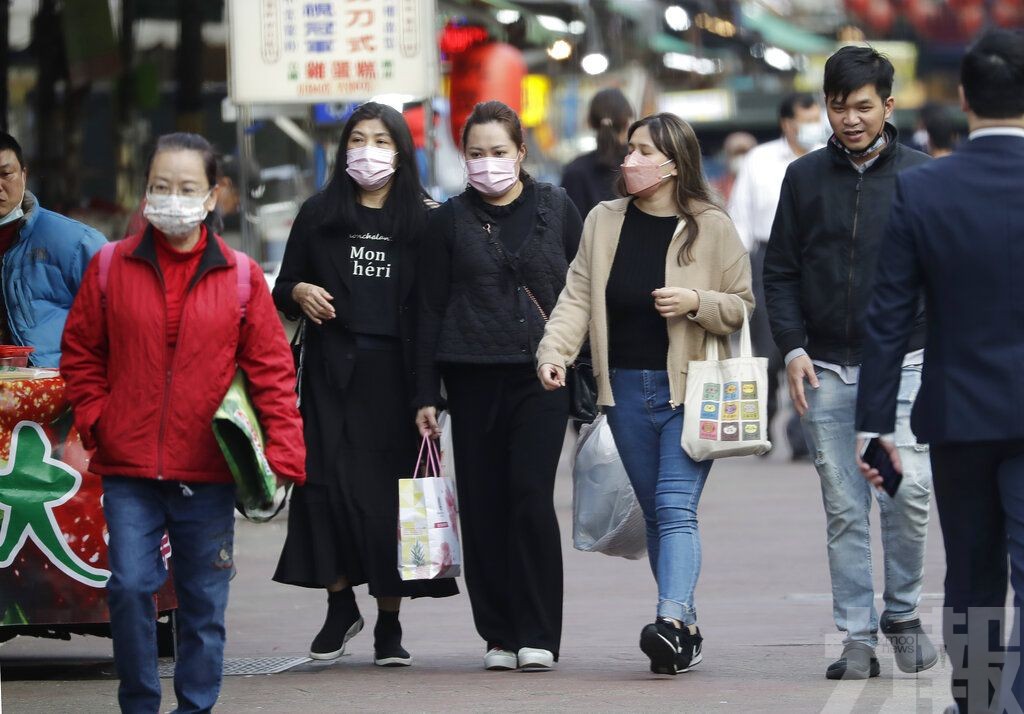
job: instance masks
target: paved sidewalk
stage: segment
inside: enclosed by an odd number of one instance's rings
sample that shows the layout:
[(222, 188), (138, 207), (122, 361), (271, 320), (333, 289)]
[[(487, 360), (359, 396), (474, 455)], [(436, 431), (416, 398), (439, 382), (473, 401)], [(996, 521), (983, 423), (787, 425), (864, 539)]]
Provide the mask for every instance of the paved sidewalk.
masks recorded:
[[(705, 641), (705, 661), (691, 673), (672, 678), (651, 675), (637, 644), (640, 627), (653, 618), (656, 592), (646, 561), (627, 561), (571, 549), (570, 482), (563, 463), (557, 494), (565, 551), (565, 621), (561, 661), (551, 673), (493, 673), (482, 670), (483, 644), (474, 633), (466, 595), (444, 600), (407, 602), (402, 619), (406, 645), (416, 660), (412, 669), (379, 669), (371, 664), (374, 608), (363, 587), (356, 591), (368, 628), (350, 643), (350, 654), (335, 663), (306, 665), (278, 675), (226, 677), (217, 712), (460, 711), (537, 711), (940, 712), (949, 701), (946, 663), (916, 677), (896, 671), (892, 656), (880, 646), (882, 677), (864, 682), (830, 682), (824, 679), (825, 666), (841, 651), (841, 638), (833, 629), (825, 553), (824, 520), (817, 478), (811, 465), (755, 458), (722, 461), (713, 468), (700, 508), (704, 561), (696, 600)], [(233, 657), (304, 655), (322, 620), (327, 601), (323, 593), (278, 585), (269, 581), (284, 534), (284, 520), (260, 526), (238, 521), (236, 562), (240, 571), (232, 586), (227, 655)], [(6, 712), (116, 712), (116, 680), (96, 676), (112, 672), (110, 641), (77, 637), (71, 643), (19, 639), (0, 648), (1, 698)], [(944, 572), (940, 533), (933, 508), (922, 612), (928, 631), (940, 634), (941, 585)], [(164, 712), (173, 708), (172, 681), (164, 679)]]

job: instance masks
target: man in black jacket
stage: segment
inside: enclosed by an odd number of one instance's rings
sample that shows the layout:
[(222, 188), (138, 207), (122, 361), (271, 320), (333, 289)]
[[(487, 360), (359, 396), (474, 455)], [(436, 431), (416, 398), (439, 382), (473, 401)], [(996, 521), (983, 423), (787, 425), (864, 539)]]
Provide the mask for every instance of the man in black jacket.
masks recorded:
[(801, 421), (820, 479), (827, 520), (828, 549), (835, 624), (846, 633), (842, 657), (826, 669), (828, 679), (862, 679), (879, 675), (880, 669), (875, 653), (878, 625), (893, 643), (897, 666), (903, 671), (916, 672), (934, 666), (938, 654), (922, 629), (917, 610), (921, 589), (931, 481), (927, 447), (917, 445), (909, 427), (909, 410), (920, 384), (923, 340), (923, 315), (918, 315), (918, 327), (904, 360), (896, 434), (904, 469), (903, 483), (895, 498), (878, 495), (884, 550), (885, 610), (879, 620), (874, 604), (869, 528), (871, 489), (859, 473), (854, 453), (856, 438), (854, 422), (865, 314), (898, 171), (927, 161), (929, 157), (897, 143), (896, 129), (887, 122), (894, 108), (892, 63), (869, 47), (843, 47), (830, 58), (825, 66), (824, 91), (827, 112), (833, 133), (826, 147), (801, 157), (788, 166), (768, 246), (763, 275), (768, 313), (774, 339), (785, 358), (790, 395)]

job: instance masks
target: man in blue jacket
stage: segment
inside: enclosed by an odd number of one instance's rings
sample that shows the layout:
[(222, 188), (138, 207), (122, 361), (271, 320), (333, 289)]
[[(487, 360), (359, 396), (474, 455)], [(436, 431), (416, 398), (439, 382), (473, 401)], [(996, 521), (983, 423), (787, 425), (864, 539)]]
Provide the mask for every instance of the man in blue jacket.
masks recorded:
[(61, 338), (66, 318), (88, 263), (106, 240), (98, 231), (81, 223), (42, 208), (33, 194), (26, 189), (27, 172), (20, 143), (8, 133), (0, 132), (0, 275), (3, 299), (0, 303), (0, 343), (34, 347), (29, 361), (34, 367), (59, 367)]
[[(860, 439), (893, 433), (899, 387), (900, 365), (911, 338), (919, 293), (926, 298), (927, 334), (922, 383), (910, 424), (919, 441), (930, 444), (934, 491), (946, 552), (944, 641), (953, 667), (953, 693), (960, 711), (1020, 711), (1024, 696), (1018, 628), (1008, 653), (1002, 647), (1002, 622), (1006, 597), (1008, 553), (1015, 614), (1019, 619), (1024, 583), (1024, 198), (1024, 33), (992, 29), (968, 50), (961, 67), (961, 101), (970, 129), (970, 139), (949, 156), (907, 171), (897, 178), (895, 196), (867, 321), (856, 421)], [(890, 436), (881, 436), (881, 443), (897, 468), (904, 466)], [(998, 692), (1000, 676), (1006, 685), (1001, 706), (991, 706), (988, 687)], [(865, 475), (878, 486), (879, 474), (861, 463)]]
[(825, 64), (823, 89), (827, 113), (833, 132), (827, 146), (793, 161), (787, 168), (765, 258), (763, 279), (770, 327), (786, 363), (789, 389), (818, 471), (826, 517), (828, 556), (836, 627), (846, 633), (842, 655), (825, 670), (828, 679), (864, 679), (880, 675), (881, 667), (875, 653), (879, 630), (892, 641), (896, 664), (904, 672), (919, 672), (936, 664), (938, 657), (918, 618), (931, 486), (927, 449), (916, 444), (909, 426), (909, 410), (920, 383), (924, 325), (923, 314), (905, 355), (900, 396), (902, 409), (897, 441), (907, 466), (904, 488), (894, 497), (878, 495), (884, 558), (884, 610), (880, 618), (875, 607), (869, 522), (872, 494), (851, 453), (857, 440), (854, 421), (859, 369), (867, 364), (862, 355), (865, 310), (868, 303), (897, 174), (930, 158), (899, 143), (896, 130), (888, 121), (894, 109), (892, 64), (872, 48), (847, 46), (837, 51)]

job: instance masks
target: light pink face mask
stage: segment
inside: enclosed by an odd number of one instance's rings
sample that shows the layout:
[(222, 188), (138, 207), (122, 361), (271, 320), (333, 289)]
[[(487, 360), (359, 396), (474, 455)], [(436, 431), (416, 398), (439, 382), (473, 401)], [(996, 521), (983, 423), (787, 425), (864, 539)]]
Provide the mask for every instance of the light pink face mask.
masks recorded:
[(347, 150), (346, 154), (347, 160), (346, 171), (359, 186), (368, 191), (376, 190), (384, 186), (395, 172), (394, 160), (397, 152), (375, 147), (360, 147)]
[(671, 172), (663, 175), (662, 167), (673, 162), (669, 160), (659, 164), (635, 151), (628, 155), (620, 168), (625, 182), (627, 193), (640, 198), (645, 198), (653, 195), (662, 181), (670, 176)]
[(484, 196), (501, 196), (514, 186), (519, 177), (515, 158), (487, 157), (466, 160), (469, 184)]

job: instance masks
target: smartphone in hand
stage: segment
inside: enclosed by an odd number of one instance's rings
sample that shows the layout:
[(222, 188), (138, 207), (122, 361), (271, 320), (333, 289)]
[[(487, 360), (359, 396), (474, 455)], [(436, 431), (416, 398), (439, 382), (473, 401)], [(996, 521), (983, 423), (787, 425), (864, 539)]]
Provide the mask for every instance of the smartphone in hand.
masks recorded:
[(862, 455), (862, 460), (871, 467), (878, 470), (883, 479), (882, 488), (894, 499), (902, 480), (902, 474), (896, 470), (887, 452), (882, 446), (878, 438), (872, 438), (868, 443)]

